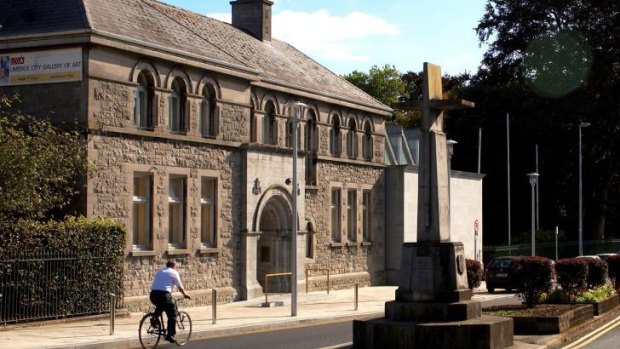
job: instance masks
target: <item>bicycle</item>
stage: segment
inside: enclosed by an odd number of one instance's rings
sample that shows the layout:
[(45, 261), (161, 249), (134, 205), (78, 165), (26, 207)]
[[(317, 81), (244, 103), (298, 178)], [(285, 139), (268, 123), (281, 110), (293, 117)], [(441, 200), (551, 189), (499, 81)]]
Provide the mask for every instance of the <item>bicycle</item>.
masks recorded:
[[(163, 312), (158, 316), (154, 310), (145, 313), (140, 322), (139, 327), (139, 338), (142, 348), (147, 349), (153, 349), (157, 347), (161, 338), (166, 336), (167, 332), (163, 316), (164, 312)], [(192, 333), (192, 322), (188, 313), (184, 311), (179, 311), (176, 303), (183, 299), (176, 299), (175, 305), (175, 309), (177, 313), (177, 323), (176, 321), (177, 330), (175, 336), (176, 340), (175, 344), (182, 346), (188, 342)]]

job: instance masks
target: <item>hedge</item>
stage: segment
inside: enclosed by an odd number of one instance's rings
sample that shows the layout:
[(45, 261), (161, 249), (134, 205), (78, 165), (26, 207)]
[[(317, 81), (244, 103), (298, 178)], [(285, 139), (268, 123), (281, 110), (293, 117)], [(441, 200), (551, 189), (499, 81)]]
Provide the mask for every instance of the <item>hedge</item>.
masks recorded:
[(606, 283), (608, 276), (608, 268), (607, 263), (599, 258), (591, 257), (582, 257), (579, 259), (584, 259), (588, 266), (587, 284), (590, 289), (593, 289)]
[(516, 286), (518, 287), (520, 295), (524, 300), (525, 304), (530, 308), (539, 303), (542, 295), (551, 289), (553, 276), (553, 263), (551, 259), (544, 257), (532, 256), (534, 257), (518, 257), (514, 259), (511, 265), (511, 272)]
[(482, 278), (483, 274), (483, 270), (482, 265), (479, 261), (470, 259), (466, 259), (466, 265), (468, 281), (468, 285), (469, 289), (473, 291), (473, 290), (481, 285)]
[[(112, 292), (122, 297), (122, 283), (124, 268), (125, 228), (114, 221), (102, 219), (70, 218), (61, 222), (52, 221), (44, 223), (39, 223), (32, 221), (19, 221), (9, 226), (4, 226), (0, 233), (0, 238), (3, 242), (0, 246), (0, 260), (4, 268), (0, 268), (0, 292), (4, 291), (6, 303), (19, 305), (13, 311), (16, 317), (34, 311), (55, 316), (65, 316), (100, 312), (103, 302), (109, 299), (109, 293)], [(51, 260), (59, 260), (58, 256), (68, 256), (72, 263), (51, 262)]]
[(615, 255), (609, 256), (607, 260), (609, 276), (614, 283), (614, 288), (615, 286), (616, 290), (620, 290), (620, 254)]
[(587, 288), (588, 272), (588, 263), (583, 259), (575, 258), (559, 259), (554, 266), (557, 274), (557, 281), (558, 283), (566, 294), (570, 302), (574, 302), (576, 295)]

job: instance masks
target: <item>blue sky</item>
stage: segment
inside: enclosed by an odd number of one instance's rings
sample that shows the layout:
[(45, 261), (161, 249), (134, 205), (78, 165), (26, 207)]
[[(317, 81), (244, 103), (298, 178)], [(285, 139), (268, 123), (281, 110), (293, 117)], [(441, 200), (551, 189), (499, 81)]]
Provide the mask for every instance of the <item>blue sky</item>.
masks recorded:
[[(485, 48), (480, 48), (474, 29), (484, 13), (485, 0), (279, 0), (273, 0), (273, 36), (293, 45), (326, 67), (339, 74), (345, 74), (357, 70), (367, 72), (372, 65), (394, 65), (400, 72), (421, 71), (423, 62), (429, 62), (440, 65), (444, 73), (457, 74), (465, 71), (476, 72)], [(230, 0), (162, 0), (167, 3), (198, 13), (230, 22)]]

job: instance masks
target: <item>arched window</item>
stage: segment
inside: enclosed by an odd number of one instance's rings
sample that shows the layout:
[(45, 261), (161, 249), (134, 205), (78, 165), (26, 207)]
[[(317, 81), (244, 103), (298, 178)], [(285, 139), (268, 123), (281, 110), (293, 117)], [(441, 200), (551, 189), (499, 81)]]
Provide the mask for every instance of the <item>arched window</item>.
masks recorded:
[(255, 114), (256, 108), (254, 102), (252, 101), (250, 112), (250, 141), (252, 142), (256, 142), (257, 140), (257, 131), (256, 112)]
[(364, 159), (365, 160), (372, 160), (372, 147), (373, 149), (372, 132), (370, 122), (367, 121), (364, 126), (364, 135), (362, 141), (362, 155)]
[[(286, 138), (285, 143), (286, 141), (286, 147), (293, 148), (293, 133), (294, 123), (293, 125), (294, 118), (297, 112), (295, 107), (290, 110), (291, 116), (287, 117)], [(297, 146), (299, 150), (301, 143), (301, 138), (300, 129), (299, 125), (301, 124), (301, 119), (303, 119), (303, 111), (301, 116), (300, 114), (300, 119), (297, 123)]]
[(180, 78), (175, 78), (172, 83), (172, 89), (169, 101), (169, 127), (172, 132), (183, 132), (187, 131), (189, 124), (189, 109), (187, 105), (187, 88), (185, 82)]
[(342, 142), (341, 138), (340, 121), (338, 116), (334, 114), (332, 122), (332, 127), (330, 135), (330, 149), (331, 155), (336, 156), (340, 156), (341, 152), (341, 146)]
[(218, 119), (216, 101), (216, 97), (215, 90), (212, 85), (208, 84), (203, 89), (200, 113), (200, 125), (201, 135), (205, 137), (215, 137), (218, 133)]
[(276, 144), (276, 139), (277, 139), (276, 135), (277, 127), (276, 129), (275, 109), (275, 105), (271, 102), (267, 102), (265, 108), (265, 112), (263, 122), (263, 144)]
[(313, 224), (309, 222), (307, 223), (306, 232), (306, 258), (310, 259), (314, 258), (314, 231)]
[(305, 176), (307, 185), (317, 185), (317, 176), (316, 161), (315, 156), (318, 149), (318, 140), (317, 119), (315, 114), (313, 110), (309, 110), (306, 118), (305, 139), (306, 161), (306, 167), (305, 165), (306, 172)]
[(356, 124), (355, 120), (352, 117), (349, 121), (347, 137), (347, 153), (350, 158), (355, 158), (357, 157), (358, 149), (357, 141)]
[(156, 98), (154, 91), (154, 84), (153, 77), (145, 71), (141, 71), (138, 76), (138, 86), (136, 89), (135, 100), (134, 117), (135, 123), (138, 128), (153, 128), (155, 123), (157, 107)]
[(318, 138), (317, 121), (315, 113), (312, 109), (307, 112), (305, 132), (305, 150), (308, 152), (316, 152), (318, 147)]

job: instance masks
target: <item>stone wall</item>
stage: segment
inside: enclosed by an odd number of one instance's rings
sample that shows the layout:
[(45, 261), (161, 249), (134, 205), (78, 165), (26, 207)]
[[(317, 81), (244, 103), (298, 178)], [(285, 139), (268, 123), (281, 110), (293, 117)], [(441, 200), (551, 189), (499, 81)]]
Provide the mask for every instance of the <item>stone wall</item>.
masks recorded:
[[(125, 224), (129, 230), (124, 289), (128, 297), (148, 294), (154, 273), (157, 269), (161, 268), (169, 256), (175, 257), (179, 263), (179, 269), (188, 290), (228, 287), (237, 287), (240, 275), (239, 204), (232, 199), (240, 197), (240, 153), (204, 144), (192, 144), (109, 133), (91, 136), (89, 140), (89, 156), (95, 168), (94, 172), (89, 178), (88, 194), (89, 198), (88, 215), (114, 218)], [(133, 188), (133, 174), (135, 172), (152, 172), (154, 179), (153, 205), (155, 213), (153, 219), (153, 251), (131, 251), (132, 223), (131, 219)], [(187, 198), (189, 209), (187, 224), (187, 245), (185, 251), (176, 251), (168, 248), (167, 219), (168, 202), (167, 181), (169, 174), (187, 174)], [(217, 220), (219, 242), (217, 250), (201, 252), (198, 228), (200, 191), (196, 189), (202, 173), (219, 176), (218, 191), (219, 208)]]
[[(348, 281), (339, 283), (346, 284), (350, 287), (356, 282), (355, 273), (365, 272), (369, 274), (370, 283), (374, 285), (384, 283), (385, 279), (384, 264), (385, 248), (384, 225), (384, 191), (383, 168), (375, 168), (350, 164), (327, 162), (320, 162), (319, 166), (319, 181), (318, 190), (306, 190), (306, 218), (315, 223), (314, 248), (314, 259), (306, 259), (306, 268), (330, 269), (330, 274), (337, 278), (339, 274), (350, 274)], [(358, 202), (361, 202), (361, 189), (372, 189), (371, 242), (367, 244), (360, 241), (353, 243), (333, 244), (331, 237), (330, 214), (331, 190), (333, 183), (338, 183), (344, 188), (358, 188)], [(361, 229), (361, 222), (358, 218), (358, 229)], [(343, 198), (347, 192), (343, 190)], [(346, 211), (343, 206), (342, 213)]]

